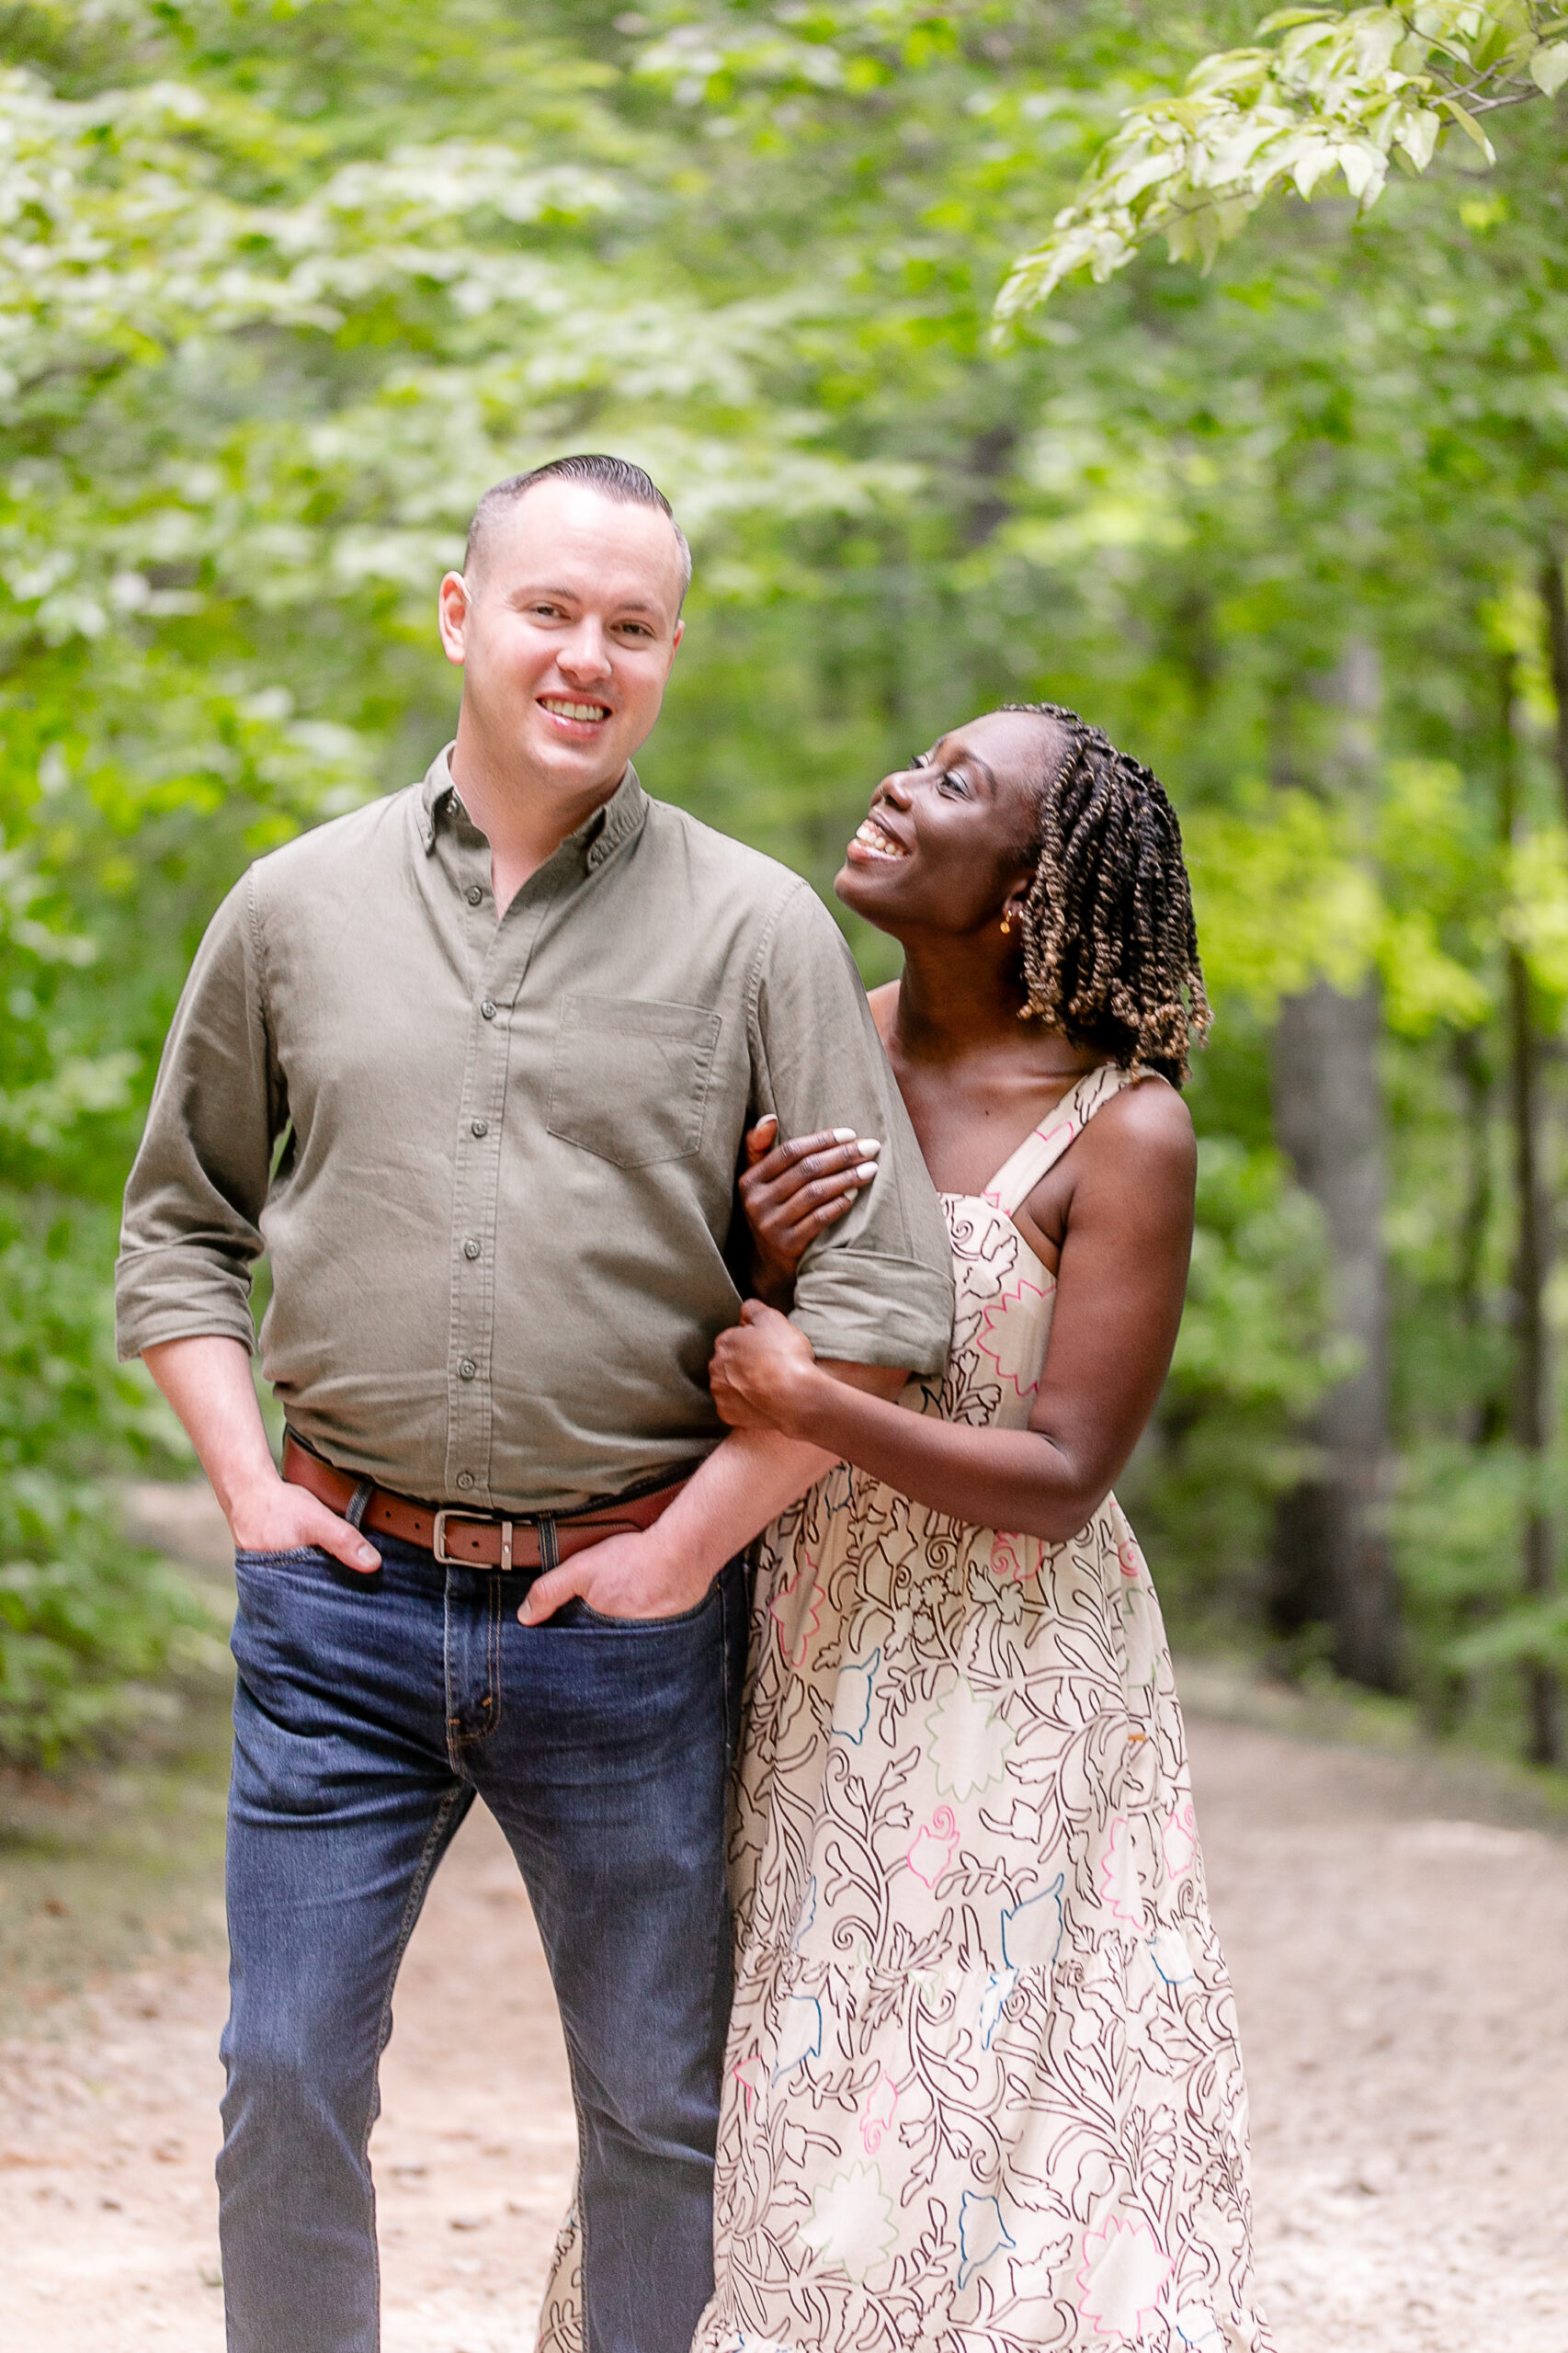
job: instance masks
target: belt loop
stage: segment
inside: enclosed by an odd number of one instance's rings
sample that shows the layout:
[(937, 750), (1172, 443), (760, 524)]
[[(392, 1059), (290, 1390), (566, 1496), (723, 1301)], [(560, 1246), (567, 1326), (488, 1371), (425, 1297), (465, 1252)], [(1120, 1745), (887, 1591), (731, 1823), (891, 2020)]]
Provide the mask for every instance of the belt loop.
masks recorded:
[(361, 1529), (364, 1514), (374, 1492), (375, 1483), (368, 1478), (360, 1478), (357, 1483), (353, 1495), (343, 1516), (357, 1531)]
[(555, 1517), (549, 1514), (538, 1515), (535, 1521), (538, 1536), (541, 1573), (548, 1574), (560, 1565), (560, 1555)]
[(503, 1518), (501, 1525), (501, 1546), (499, 1565), (502, 1573), (510, 1573), (513, 1567), (513, 1546), (514, 1524), (510, 1518)]

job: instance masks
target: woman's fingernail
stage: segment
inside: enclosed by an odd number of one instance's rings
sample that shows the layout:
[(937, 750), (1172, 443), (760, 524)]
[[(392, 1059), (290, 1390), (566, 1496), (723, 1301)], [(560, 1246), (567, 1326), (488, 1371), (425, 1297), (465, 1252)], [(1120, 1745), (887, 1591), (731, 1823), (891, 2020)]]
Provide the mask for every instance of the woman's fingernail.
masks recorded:
[(847, 1142), (855, 1140), (854, 1130), (847, 1128), (839, 1128), (832, 1131), (833, 1140), (838, 1142)]
[(862, 1161), (858, 1166), (855, 1172), (858, 1178), (862, 1181), (869, 1181), (878, 1172), (877, 1163), (871, 1161)]
[(860, 1138), (856, 1140), (858, 1149), (862, 1155), (872, 1156), (878, 1154), (882, 1147), (880, 1140), (872, 1138)]

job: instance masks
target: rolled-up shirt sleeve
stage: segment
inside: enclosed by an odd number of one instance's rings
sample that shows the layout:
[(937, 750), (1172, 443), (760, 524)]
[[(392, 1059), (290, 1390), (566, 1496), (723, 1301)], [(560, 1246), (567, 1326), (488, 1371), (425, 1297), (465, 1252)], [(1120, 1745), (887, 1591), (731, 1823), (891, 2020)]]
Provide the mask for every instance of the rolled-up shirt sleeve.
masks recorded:
[(821, 1357), (935, 1375), (944, 1369), (950, 1343), (953, 1306), (951, 1252), (946, 1224), (846, 943), (815, 894), (803, 883), (783, 900), (763, 945), (753, 1004), (753, 1056), (757, 1075), (756, 1114), (776, 1113), (783, 1137), (840, 1126), (882, 1141), (878, 1174), (849, 1211), (812, 1244), (799, 1267), (793, 1319)]
[(256, 1346), (250, 1302), (252, 1269), (264, 1246), (259, 1220), (267, 1199), (273, 1143), (288, 1116), (268, 1050), (253, 874), (245, 876), (219, 908), (201, 943), (168, 1034), (143, 1135), (127, 1186), (116, 1278), (117, 1345), (122, 1360), (169, 1339), (217, 1335)]

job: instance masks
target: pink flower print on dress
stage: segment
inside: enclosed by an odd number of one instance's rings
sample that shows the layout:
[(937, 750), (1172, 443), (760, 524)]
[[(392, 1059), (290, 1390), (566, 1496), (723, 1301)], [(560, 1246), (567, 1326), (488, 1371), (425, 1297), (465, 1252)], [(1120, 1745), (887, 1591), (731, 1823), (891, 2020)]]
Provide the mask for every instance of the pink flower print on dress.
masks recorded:
[(959, 1839), (958, 1826), (951, 1807), (940, 1806), (935, 1812), (930, 1821), (917, 1829), (909, 1847), (906, 1859), (912, 1874), (932, 1890), (948, 1867)]
[(1028, 1314), (1010, 1315), (1009, 1309), (1028, 1300), (1038, 1301), (1047, 1296), (1044, 1290), (1021, 1277), (1003, 1286), (995, 1302), (981, 1308), (981, 1326), (984, 1336), (976, 1336), (978, 1353), (994, 1363), (1000, 1381), (1020, 1398), (1033, 1398), (1039, 1389), (1040, 1336), (1038, 1322)]
[(769, 1601), (769, 1614), (777, 1627), (780, 1650), (790, 1666), (797, 1671), (803, 1665), (820, 1627), (822, 1600), (817, 1583), (817, 1563), (802, 1549), (792, 1563), (790, 1573), (779, 1580)]
[(1142, 1927), (1142, 1914), (1131, 1824), (1125, 1816), (1117, 1816), (1110, 1823), (1107, 1846), (1099, 1863), (1102, 1896), (1113, 1918)]
[(1198, 1850), (1196, 1817), (1192, 1801), (1188, 1798), (1173, 1805), (1164, 1830), (1163, 1842), (1167, 1876), (1174, 1881), (1181, 1880), (1190, 1871)]
[(1129, 1531), (1120, 1540), (1118, 1546), (1118, 1559), (1122, 1576), (1136, 1580), (1143, 1564), (1142, 1553), (1135, 1538)]
[(1172, 2266), (1147, 2224), (1142, 2220), (1128, 2222), (1112, 2215), (1101, 2227), (1085, 2232), (1081, 2266), (1076, 2276), (1080, 2316), (1096, 2336), (1115, 2345), (1142, 2346), (1154, 2319)]
[(1025, 1537), (1017, 1531), (995, 1530), (992, 1538), (990, 1566), (993, 1576), (1004, 1583), (1022, 1583), (1031, 1572), (1027, 1556)]
[(884, 2070), (881, 2070), (863, 2108), (859, 2121), (860, 2136), (868, 2155), (876, 2154), (892, 2123), (898, 2105), (899, 2096), (898, 2088)]
[(759, 2051), (755, 2050), (744, 2059), (734, 2063), (731, 2069), (732, 2076), (740, 2087), (746, 2117), (750, 2119), (756, 2096), (766, 2081), (766, 2064)]

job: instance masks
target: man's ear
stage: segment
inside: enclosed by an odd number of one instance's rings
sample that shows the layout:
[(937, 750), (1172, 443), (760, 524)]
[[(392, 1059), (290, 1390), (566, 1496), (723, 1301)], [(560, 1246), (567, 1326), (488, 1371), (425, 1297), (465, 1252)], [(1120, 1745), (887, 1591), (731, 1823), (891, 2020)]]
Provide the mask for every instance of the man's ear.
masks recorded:
[(468, 586), (462, 574), (454, 571), (446, 574), (441, 582), (437, 600), (437, 626), (443, 648), (449, 661), (460, 666), (465, 657), (465, 634), (470, 605)]

